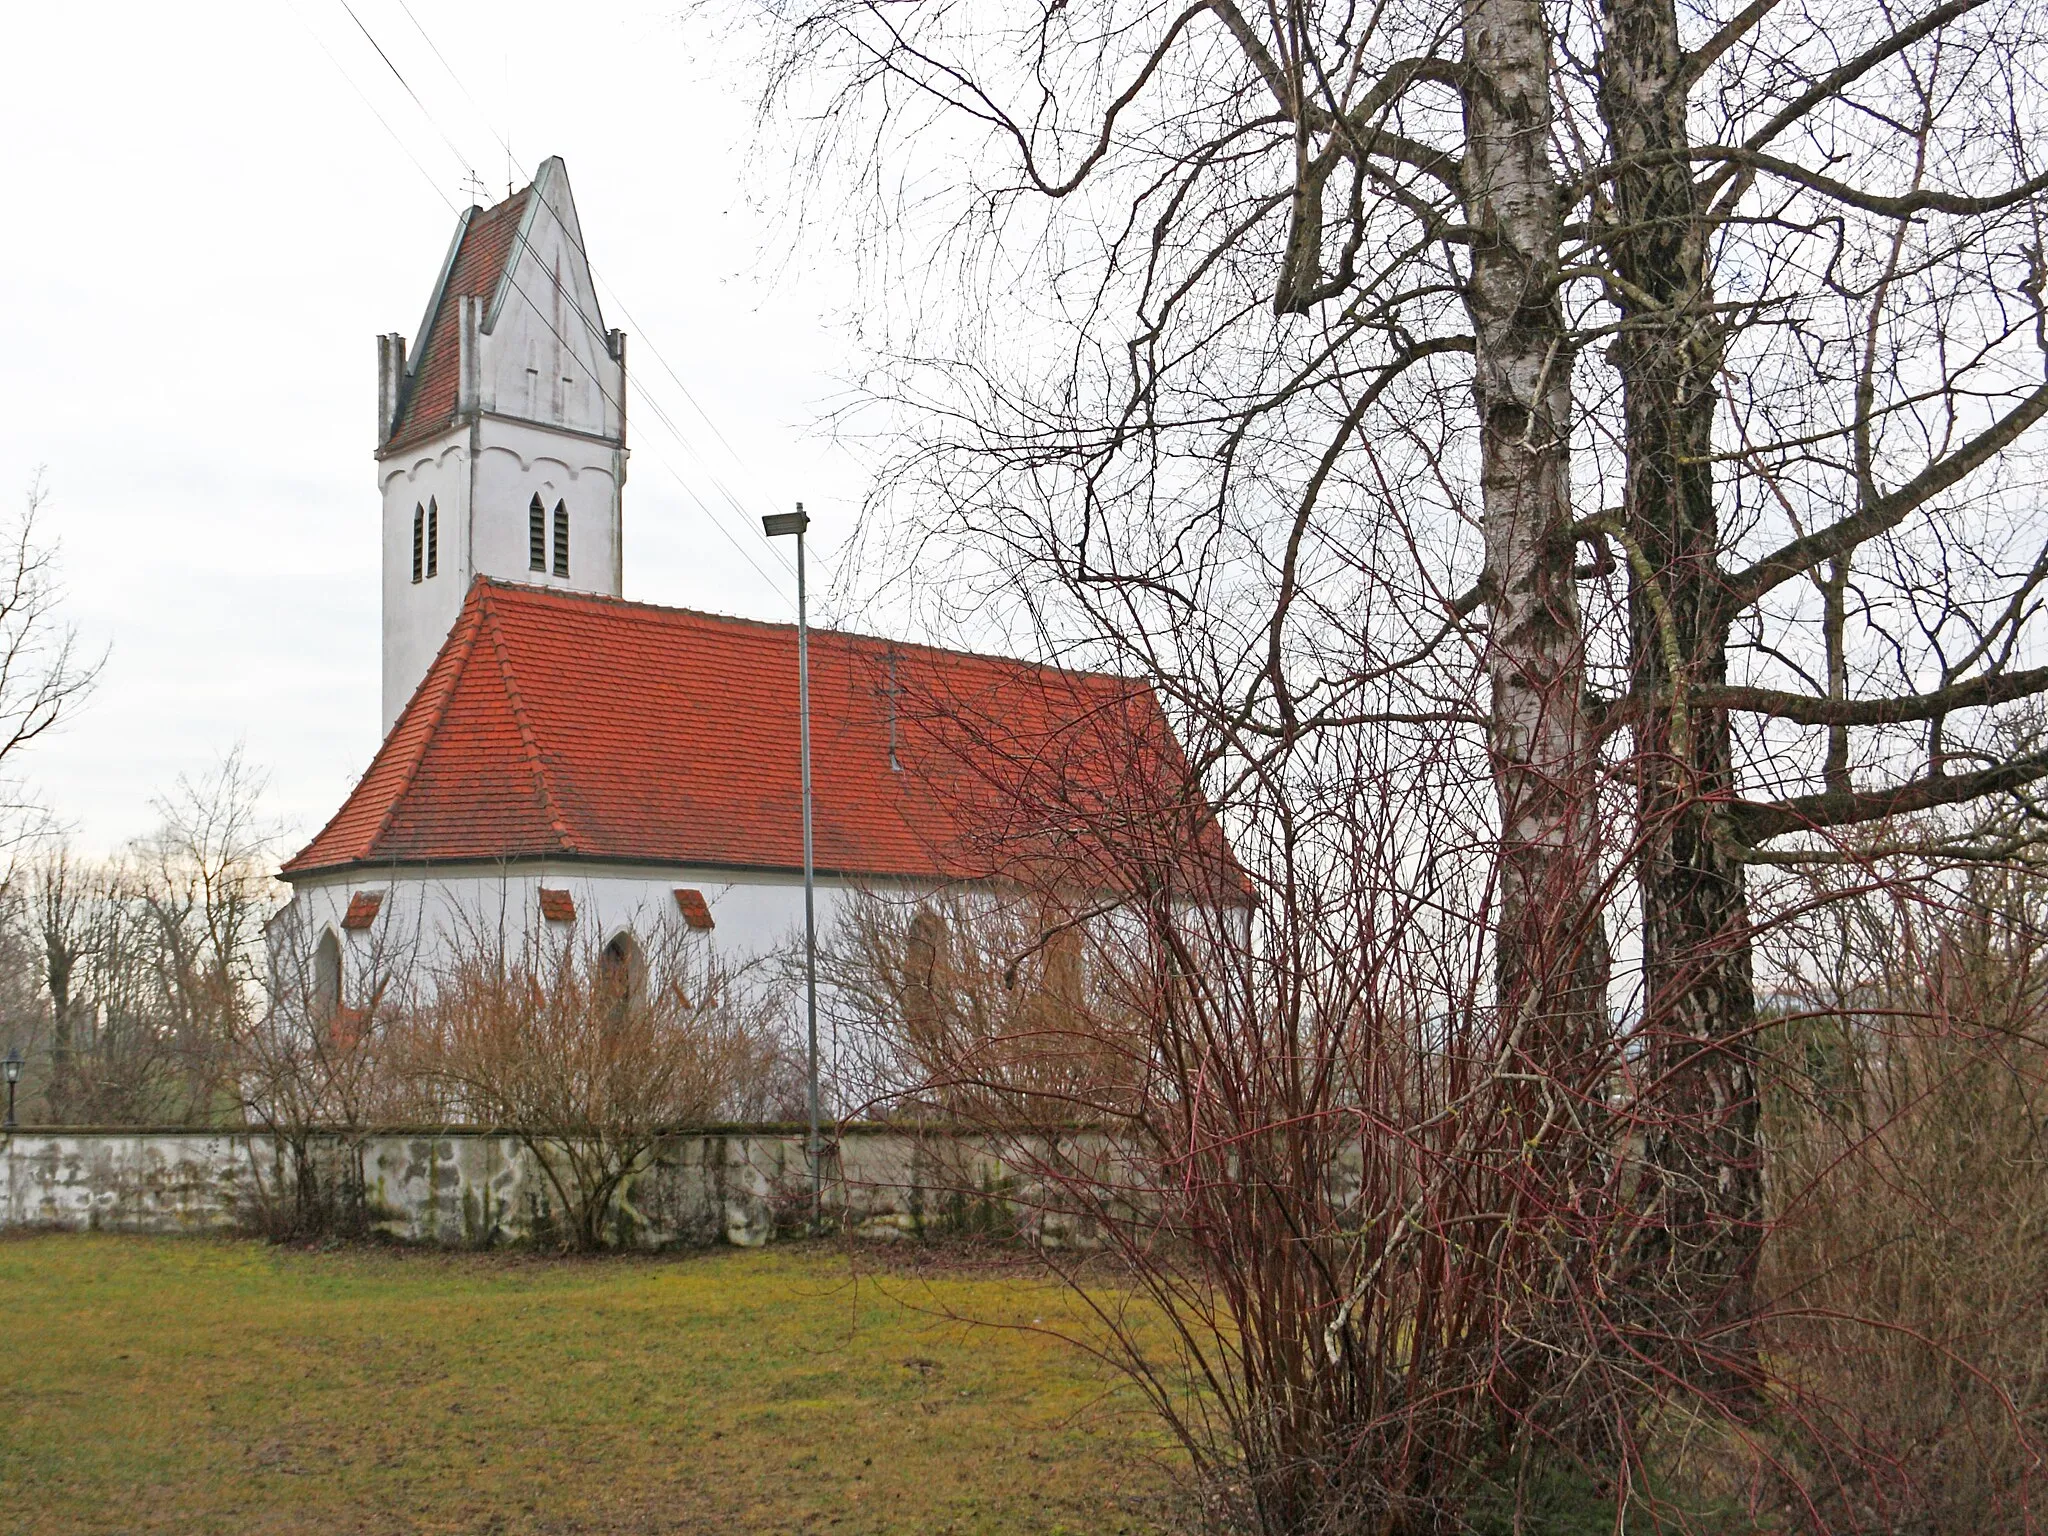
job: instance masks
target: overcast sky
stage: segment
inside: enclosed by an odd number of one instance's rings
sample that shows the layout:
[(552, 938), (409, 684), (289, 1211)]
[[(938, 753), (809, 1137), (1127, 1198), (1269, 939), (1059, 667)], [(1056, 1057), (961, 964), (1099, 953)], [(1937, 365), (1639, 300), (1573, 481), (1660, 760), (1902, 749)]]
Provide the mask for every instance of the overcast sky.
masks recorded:
[(89, 646), (111, 651), (101, 685), (79, 715), (19, 765), (84, 848), (108, 850), (151, 826), (150, 798), (239, 743), (271, 776), (271, 810), (306, 836), (331, 814), (376, 747), (379, 634), (373, 429), (376, 333), (415, 331), (473, 169), (493, 202), (549, 153), (565, 157), (609, 324), (627, 329), (635, 383), (683, 433), (672, 437), (638, 396), (631, 404), (625, 595), (766, 618), (792, 617), (794, 583), (756, 536), (753, 517), (803, 499), (827, 550), (849, 531), (864, 482), (858, 465), (814, 428), (850, 365), (842, 317), (851, 298), (830, 262), (780, 260), (779, 187), (748, 187), (751, 89), (743, 55), (668, 5), (372, 0), (340, 0), (215, 0), (215, 4), (8, 5), (0, 22), (0, 125), (13, 171), (0, 277), (0, 492), (16, 502), (40, 467), (74, 623)]

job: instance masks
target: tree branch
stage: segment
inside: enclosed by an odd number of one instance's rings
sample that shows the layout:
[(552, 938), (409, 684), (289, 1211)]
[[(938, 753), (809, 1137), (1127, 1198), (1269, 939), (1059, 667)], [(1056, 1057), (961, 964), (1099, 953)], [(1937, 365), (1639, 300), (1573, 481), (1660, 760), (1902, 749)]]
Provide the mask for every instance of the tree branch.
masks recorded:
[(1679, 84), (1680, 89), (1689, 88), (1730, 47), (1749, 31), (1778, 4), (1780, 0), (1751, 0), (1750, 4), (1727, 23), (1701, 48), (1685, 56)]
[(1751, 604), (1773, 588), (1829, 559), (1842, 557), (1868, 539), (1895, 526), (1920, 505), (1982, 466), (2048, 413), (2048, 383), (2030, 392), (2011, 412), (1945, 459), (1937, 460), (1897, 489), (1872, 501), (1861, 510), (1811, 534), (1792, 540), (1726, 580), (1723, 601), (1730, 613)]
[(1925, 693), (1869, 699), (1834, 699), (1756, 687), (1726, 686), (1704, 690), (1702, 700), (1710, 706), (1770, 716), (1808, 725), (1869, 726), (1924, 720), (1958, 709), (1993, 705), (2048, 692), (2048, 667), (2012, 672), (1986, 674)]
[(1697, 146), (1660, 155), (1641, 157), (1632, 163), (1653, 163), (1658, 159), (1678, 158), (1723, 163), (1742, 169), (1766, 172), (1840, 202), (1884, 217), (1905, 218), (1928, 212), (1977, 217), (2012, 206), (2048, 189), (2048, 171), (1987, 196), (1971, 196), (1940, 190), (1919, 190), (1901, 195), (1884, 195), (1862, 190), (1783, 158), (1746, 148), (1719, 146)]
[(1723, 814), (1738, 841), (1751, 846), (1786, 833), (1862, 823), (1963, 802), (2015, 789), (2048, 776), (2048, 753), (2034, 753), (1988, 768), (1961, 775), (1931, 774), (1890, 788), (1857, 792), (1831, 791), (1770, 802), (1736, 800)]

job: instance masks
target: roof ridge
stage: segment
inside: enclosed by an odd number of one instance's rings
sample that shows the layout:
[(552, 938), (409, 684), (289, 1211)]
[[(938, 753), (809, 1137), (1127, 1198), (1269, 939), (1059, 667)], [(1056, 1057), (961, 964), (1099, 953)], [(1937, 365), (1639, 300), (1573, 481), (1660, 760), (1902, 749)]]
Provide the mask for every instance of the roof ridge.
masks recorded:
[[(808, 633), (814, 642), (821, 637), (859, 642), (937, 657), (968, 659), (1077, 677), (1097, 678), (1149, 689), (1151, 685), (1142, 677), (1103, 668), (1073, 666), (1055, 661), (1037, 660), (987, 651), (969, 650), (853, 630), (822, 627), (812, 623)], [(614, 596), (604, 593), (562, 589), (479, 573), (474, 582), (523, 598), (533, 597), (556, 602), (580, 601), (599, 606), (684, 616), (755, 629), (795, 633), (799, 626), (793, 621), (774, 621), (689, 607)]]
[[(535, 730), (528, 718), (512, 664), (510, 650), (494, 606), (490, 603), (488, 591), (479, 590), (478, 599), (482, 622), (488, 625), (506, 693), (529, 765), (538, 783), (549, 824), (554, 830), (565, 852), (581, 852), (562, 814)], [(487, 584), (481, 578), (476, 585), (480, 590)]]
[(517, 198), (525, 200), (512, 235), (508, 242), (504, 263), (489, 297), (489, 306), (483, 317), (483, 327), (487, 332), (494, 331), (505, 304), (507, 291), (514, 286), (513, 274), (521, 257), (532, 245), (532, 228), (543, 200), (535, 195), (540, 181), (537, 173), (535, 180), (494, 207), (493, 212), (503, 210)]

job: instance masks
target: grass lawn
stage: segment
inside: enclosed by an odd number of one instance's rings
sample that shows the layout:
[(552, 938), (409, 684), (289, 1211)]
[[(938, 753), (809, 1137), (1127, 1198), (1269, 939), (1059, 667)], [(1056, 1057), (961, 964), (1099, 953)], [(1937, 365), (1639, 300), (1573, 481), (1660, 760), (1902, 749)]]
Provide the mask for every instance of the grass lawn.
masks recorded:
[(1063, 1293), (1035, 1277), (950, 1267), (871, 1271), (871, 1261), (825, 1246), (592, 1262), (364, 1249), (311, 1252), (212, 1240), (40, 1235), (0, 1241), (0, 1514), (9, 1530), (36, 1532), (354, 1533), (1153, 1532), (1166, 1520), (1165, 1451), (1140, 1405), (1083, 1354), (1039, 1332), (961, 1324), (943, 1313), (1022, 1324), (1068, 1316)]

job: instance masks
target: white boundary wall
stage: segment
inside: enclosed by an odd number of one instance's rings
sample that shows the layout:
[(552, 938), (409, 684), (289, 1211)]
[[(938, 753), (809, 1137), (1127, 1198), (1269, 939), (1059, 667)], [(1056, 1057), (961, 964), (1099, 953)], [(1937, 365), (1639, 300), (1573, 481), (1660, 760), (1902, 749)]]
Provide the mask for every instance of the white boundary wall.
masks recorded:
[[(0, 1134), (0, 1227), (197, 1235), (262, 1230), (266, 1212), (289, 1200), (290, 1155), (261, 1131), (36, 1129)], [(1093, 1246), (1097, 1234), (1092, 1218), (1064, 1213), (1056, 1192), (1028, 1171), (1051, 1161), (1088, 1160), (1099, 1169), (1114, 1155), (1105, 1138), (1088, 1134), (1028, 1145), (946, 1130), (927, 1132), (851, 1127), (825, 1155), (825, 1207), (830, 1225), (872, 1239), (954, 1230), (1012, 1233), (1045, 1246)], [(361, 1191), (369, 1231), (400, 1241), (477, 1248), (530, 1241), (554, 1220), (556, 1201), (545, 1175), (517, 1137), (496, 1132), (403, 1129), (314, 1136), (312, 1149), (330, 1188), (353, 1178)], [(756, 1246), (803, 1225), (808, 1215), (811, 1183), (800, 1130), (740, 1127), (668, 1137), (622, 1190), (612, 1241), (624, 1247)]]

